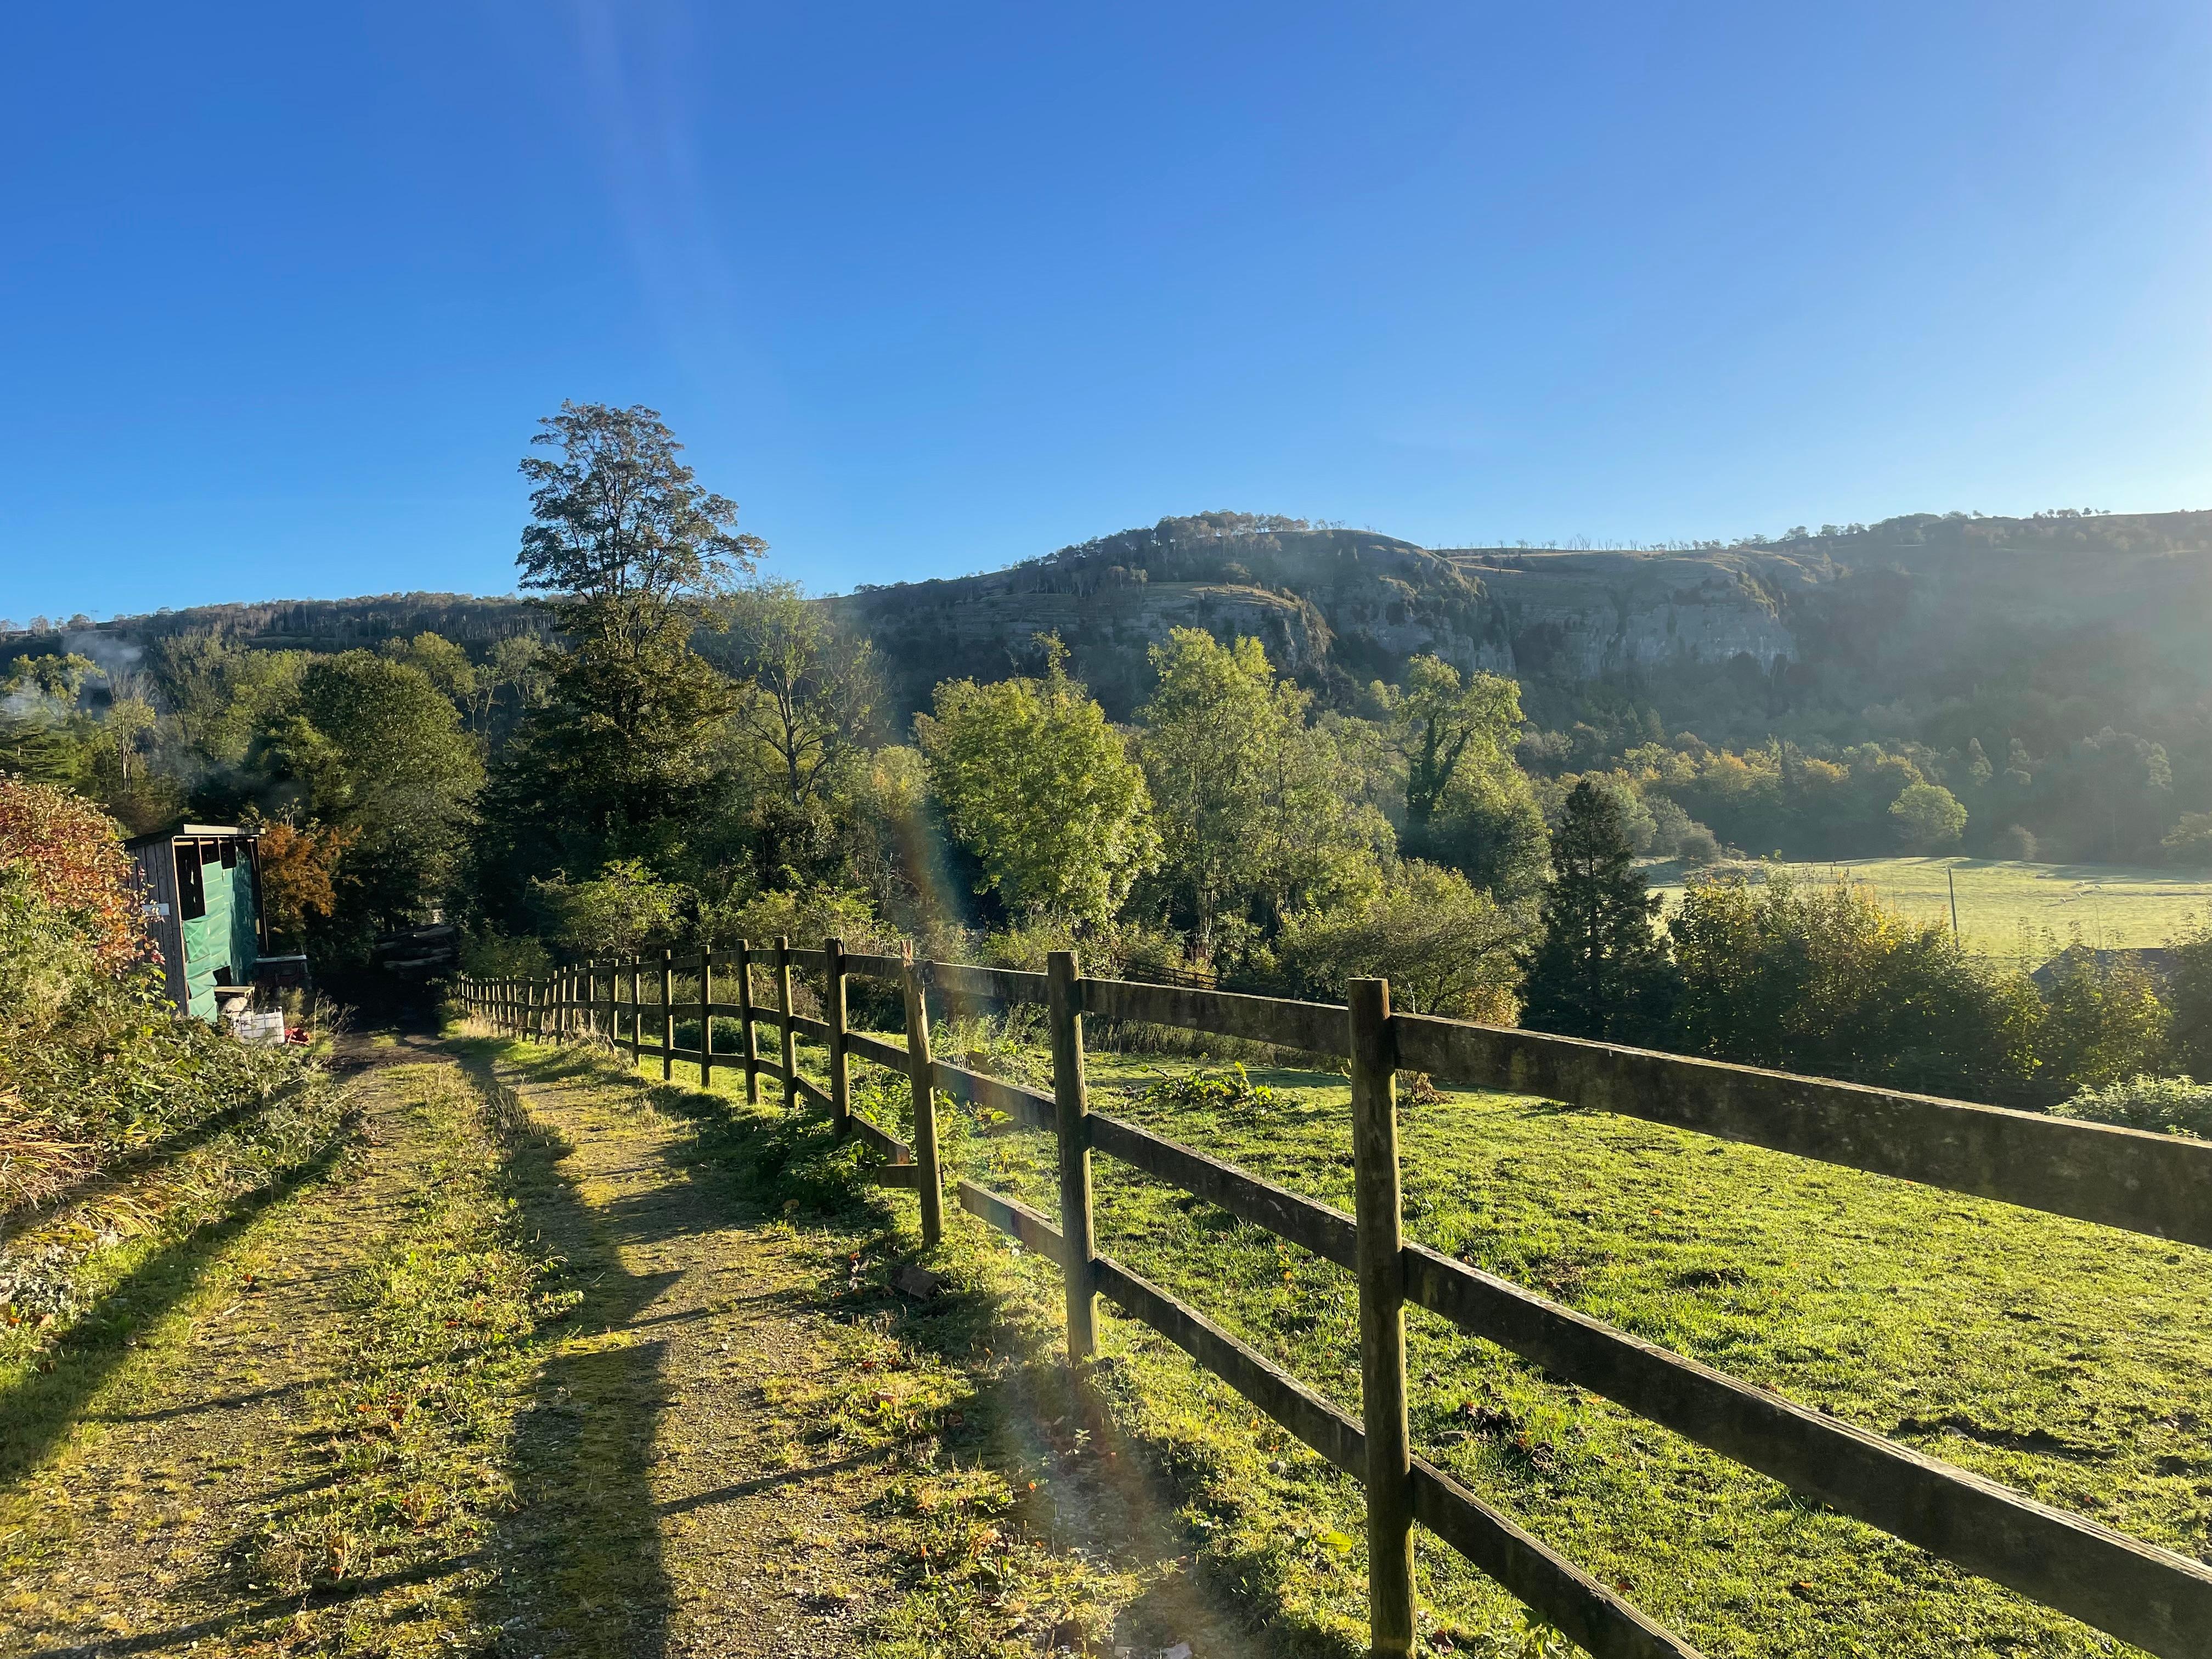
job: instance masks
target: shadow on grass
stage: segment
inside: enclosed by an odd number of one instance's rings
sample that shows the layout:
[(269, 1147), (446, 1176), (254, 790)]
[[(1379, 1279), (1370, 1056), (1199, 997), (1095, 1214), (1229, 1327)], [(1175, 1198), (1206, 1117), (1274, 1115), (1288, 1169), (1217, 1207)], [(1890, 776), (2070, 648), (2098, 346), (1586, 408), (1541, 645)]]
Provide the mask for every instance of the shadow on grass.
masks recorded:
[[(559, 1165), (571, 1148), (559, 1135), (509, 1109), (501, 1122), (506, 1187), (532, 1231), (563, 1261), (563, 1282), (581, 1297), (567, 1316), (568, 1334), (538, 1375), (511, 1451), (515, 1507), (499, 1526), (489, 1551), (500, 1571), (486, 1590), (483, 1621), (502, 1628), (498, 1651), (534, 1655), (657, 1656), (666, 1652), (675, 1595), (664, 1564), (650, 1474), (655, 1425), (666, 1395), (662, 1344), (631, 1337), (638, 1316), (678, 1276), (672, 1273), (630, 1273), (622, 1267), (621, 1247), (644, 1241), (614, 1212), (587, 1205)], [(505, 1044), (461, 1041), (451, 1046), (471, 1079), (493, 1098), (509, 1101), (491, 1066)]]
[(37, 1466), (83, 1413), (86, 1404), (128, 1355), (134, 1335), (153, 1325), (191, 1293), (208, 1270), (261, 1214), (299, 1188), (331, 1173), (350, 1144), (357, 1121), (349, 1116), (318, 1150), (236, 1199), (221, 1218), (203, 1224), (149, 1256), (112, 1288), (51, 1348), (34, 1369), (0, 1394), (0, 1486), (12, 1485)]
[[(1200, 1545), (1180, 1520), (1177, 1471), (1162, 1467), (1158, 1449), (1124, 1436), (1103, 1397), (1066, 1365), (1057, 1328), (1046, 1328), (1004, 1295), (954, 1272), (937, 1294), (920, 1300), (890, 1288), (900, 1269), (926, 1256), (897, 1197), (864, 1183), (860, 1171), (878, 1157), (832, 1131), (826, 1112), (770, 1105), (781, 1087), (763, 1079), (763, 1105), (744, 1105), (741, 1073), (732, 1067), (727, 1095), (625, 1073), (626, 1058), (578, 1048), (515, 1049), (506, 1057), (536, 1085), (633, 1085), (641, 1103), (690, 1125), (692, 1137), (668, 1144), (659, 1155), (673, 1176), (711, 1179), (720, 1203), (848, 1235), (856, 1248), (804, 1299), (814, 1310), (842, 1322), (866, 1324), (963, 1377), (966, 1393), (915, 1455), (943, 1450), (962, 1468), (983, 1464), (1000, 1474), (1017, 1496), (1012, 1518), (1027, 1532), (1061, 1550), (1128, 1560), (1189, 1561)], [(1109, 1644), (1158, 1650), (1203, 1630), (1229, 1633), (1237, 1652), (1350, 1659), (1352, 1650), (1315, 1626), (1287, 1614), (1279, 1595), (1252, 1577), (1232, 1587), (1170, 1571), (1120, 1613)], [(892, 1447), (702, 1496), (695, 1504), (893, 1454)], [(959, 1214), (948, 1191), (948, 1226), (979, 1225)], [(927, 1564), (915, 1564), (913, 1587), (927, 1582)], [(883, 1127), (906, 1135), (907, 1125), (884, 1118)]]
[[(423, 1564), (374, 1577), (356, 1578), (264, 1601), (185, 1624), (131, 1635), (106, 1635), (87, 1643), (39, 1650), (38, 1659), (107, 1659), (113, 1656), (195, 1648), (202, 1642), (240, 1629), (295, 1616), (307, 1610), (375, 1599), (394, 1590), (463, 1571), (482, 1561), (479, 1552)], [(251, 1650), (265, 1650), (258, 1640)]]

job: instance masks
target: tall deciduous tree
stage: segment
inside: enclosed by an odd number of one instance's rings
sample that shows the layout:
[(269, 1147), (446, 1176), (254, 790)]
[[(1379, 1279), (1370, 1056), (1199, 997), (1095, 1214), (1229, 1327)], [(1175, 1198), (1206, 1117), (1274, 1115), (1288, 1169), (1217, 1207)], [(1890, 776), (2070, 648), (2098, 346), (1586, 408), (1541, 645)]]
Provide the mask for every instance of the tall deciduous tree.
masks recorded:
[(1163, 842), (1162, 875), (1171, 906), (1189, 921), (1199, 954), (1212, 957), (1225, 918), (1258, 912), (1257, 921), (1270, 923), (1294, 903), (1328, 903), (1373, 885), (1395, 838), (1382, 815), (1355, 802), (1356, 788), (1331, 738), (1306, 724), (1310, 694), (1274, 675), (1260, 641), (1245, 637), (1225, 646), (1200, 629), (1177, 629), (1150, 653), (1158, 678), (1154, 695), (1139, 714), (1143, 727), (1139, 750)]
[(1097, 703), (1065, 672), (1064, 653), (1056, 640), (1048, 641), (1049, 670), (1043, 678), (1016, 678), (981, 686), (970, 680), (945, 682), (935, 689), (933, 714), (915, 719), (917, 739), (950, 827), (982, 864), (982, 884), (996, 890), (1010, 911), (1027, 920), (1097, 924), (1109, 920), (1134, 878), (1151, 867), (1158, 853), (1144, 775)]
[(1552, 845), (1553, 875), (1540, 907), (1544, 936), (1528, 958), (1523, 989), (1525, 1024), (1533, 1028), (1571, 1036), (1638, 1042), (1654, 1042), (1661, 1030), (1673, 975), (1664, 945), (1653, 923), (1661, 902), (1638, 869), (1617, 799), (1586, 780), (1568, 793)]
[(1474, 769), (1509, 755), (1522, 720), (1516, 682), (1482, 672), (1463, 679), (1459, 669), (1431, 654), (1419, 654), (1409, 660), (1403, 688), (1378, 684), (1374, 688), (1393, 741), (1406, 765), (1406, 814), (1409, 836), (1415, 838), (1431, 823), (1463, 765)]
[(794, 807), (822, 795), (842, 764), (857, 756), (871, 733), (878, 689), (872, 645), (839, 628), (827, 607), (807, 601), (796, 582), (765, 581), (737, 591), (722, 606), (727, 633), (717, 653), (740, 682), (733, 723), (741, 734), (771, 754), (788, 800)]
[(649, 408), (565, 404), (532, 441), (553, 453), (525, 458), (520, 468), (535, 486), (520, 556), (524, 586), (544, 593), (561, 641), (547, 705), (527, 716), (503, 767), (499, 798), (512, 835), (527, 845), (529, 827), (558, 824), (564, 833), (552, 852), (558, 861), (595, 868), (609, 853), (658, 849), (677, 839), (715, 785), (709, 738), (735, 702), (732, 684), (690, 647), (694, 629), (720, 625), (714, 603), (758, 560), (765, 544), (736, 530), (737, 505), (701, 487), (666, 424)]

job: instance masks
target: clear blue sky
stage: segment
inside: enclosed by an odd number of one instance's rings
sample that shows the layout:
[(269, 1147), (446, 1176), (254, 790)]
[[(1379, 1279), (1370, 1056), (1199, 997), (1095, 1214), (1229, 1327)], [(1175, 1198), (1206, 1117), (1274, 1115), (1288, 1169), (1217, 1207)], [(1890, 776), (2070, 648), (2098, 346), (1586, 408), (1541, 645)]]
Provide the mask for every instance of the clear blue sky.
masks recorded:
[(222, 599), (434, 589), (508, 592), (525, 495), (514, 466), (538, 417), (567, 398), (653, 404), (792, 575), (817, 589), (984, 568), (1165, 514), (1223, 506), (1340, 519), (1426, 542), (1701, 538), (1926, 509), (2212, 506), (2212, 11), (2197, 0), (2112, 5), (1176, 5), (934, 7), (442, 2), (438, 4), (16, 7), (0, 64), (0, 614), (112, 612)]

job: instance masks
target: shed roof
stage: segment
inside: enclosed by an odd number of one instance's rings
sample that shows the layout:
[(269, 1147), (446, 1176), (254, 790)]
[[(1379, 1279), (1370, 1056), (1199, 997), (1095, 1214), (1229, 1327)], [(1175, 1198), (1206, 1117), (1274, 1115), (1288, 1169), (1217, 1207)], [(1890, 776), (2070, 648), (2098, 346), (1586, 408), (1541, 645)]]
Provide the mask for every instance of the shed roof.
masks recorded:
[(237, 826), (212, 825), (186, 823), (171, 829), (127, 838), (123, 844), (126, 848), (181, 838), (234, 837), (243, 839), (257, 839), (258, 832), (242, 830)]

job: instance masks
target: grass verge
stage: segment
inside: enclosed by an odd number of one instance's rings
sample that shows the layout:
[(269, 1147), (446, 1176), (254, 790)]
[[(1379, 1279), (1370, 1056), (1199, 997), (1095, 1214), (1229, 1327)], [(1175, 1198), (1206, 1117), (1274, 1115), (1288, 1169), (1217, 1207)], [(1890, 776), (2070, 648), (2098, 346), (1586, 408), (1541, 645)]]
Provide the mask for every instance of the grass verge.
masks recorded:
[[(349, 1311), (330, 1340), (331, 1376), (308, 1396), (289, 1492), (262, 1518), (240, 1563), (247, 1591), (297, 1600), (293, 1638), (345, 1651), (402, 1655), (440, 1653), (493, 1634), (476, 1621), (477, 1594), (494, 1578), (487, 1543), (514, 1502), (508, 1448), (562, 1314), (578, 1297), (555, 1280), (556, 1263), (527, 1231), (516, 1194), (518, 1154), (526, 1155), (538, 1138), (509, 1097), (481, 1095), (453, 1066), (392, 1067), (379, 1085), (394, 1092), (416, 1152), (401, 1216), (386, 1246), (356, 1272), (347, 1289)], [(378, 1596), (348, 1593), (368, 1578), (393, 1587)]]

